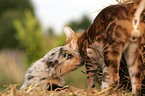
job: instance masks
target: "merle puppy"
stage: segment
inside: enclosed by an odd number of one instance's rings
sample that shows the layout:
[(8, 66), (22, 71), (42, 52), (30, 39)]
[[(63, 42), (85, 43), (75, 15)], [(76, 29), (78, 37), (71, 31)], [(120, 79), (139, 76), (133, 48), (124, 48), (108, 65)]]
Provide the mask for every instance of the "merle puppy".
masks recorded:
[(53, 49), (47, 53), (44, 57), (34, 63), (33, 64), (28, 70), (26, 73), (25, 78), (25, 80), (23, 84), (20, 89), (21, 90), (26, 88), (31, 85), (33, 85), (32, 88), (32, 89), (43, 90), (55, 90), (57, 88), (62, 88), (64, 83), (64, 82), (63, 78), (71, 72), (80, 67), (83, 66), (84, 62), (84, 61), (80, 55), (79, 53), (75, 52), (68, 47), (64, 46), (62, 46)]

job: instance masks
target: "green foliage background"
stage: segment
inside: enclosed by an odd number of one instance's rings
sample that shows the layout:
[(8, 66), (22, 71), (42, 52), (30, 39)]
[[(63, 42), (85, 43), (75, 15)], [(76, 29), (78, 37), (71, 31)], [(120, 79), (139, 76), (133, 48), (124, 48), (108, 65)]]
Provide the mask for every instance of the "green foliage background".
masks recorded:
[[(30, 67), (32, 63), (44, 56), (47, 52), (56, 47), (61, 46), (65, 43), (66, 39), (66, 37), (62, 29), (62, 34), (58, 35), (55, 35), (55, 29), (51, 27), (48, 27), (48, 30), (44, 31), (43, 32), (42, 27), (35, 15), (33, 9), (33, 7), (30, 1), (31, 0), (0, 0), (0, 51), (0, 76), (3, 78), (0, 78), (0, 90), (4, 89), (3, 85), (6, 85), (12, 83), (22, 83), (23, 81), (18, 82), (17, 78), (13, 77), (18, 73), (22, 73), (20, 71), (25, 71)], [(79, 69), (70, 74), (65, 78), (66, 84), (77, 87), (78, 88), (86, 88), (87, 85), (86, 80), (85, 74), (80, 71), (85, 71), (85, 70), (84, 66), (83, 68), (79, 68)], [(18, 50), (20, 51), (19, 56), (23, 55), (22, 53), (24, 53), (25, 54), (22, 59), (26, 67), (25, 70), (20, 68), (21, 65), (23, 68), (23, 65), (15, 64), (14, 65), (15, 61), (9, 61), (9, 64), (2, 62), (5, 55), (5, 54), (1, 56), (1, 51), (6, 49), (11, 50)], [(63, 26), (68, 26), (72, 27), (73, 30), (77, 32), (83, 31), (87, 29), (91, 22), (91, 21), (87, 15), (83, 15), (81, 20), (74, 20), (70, 21), (65, 25)], [(5, 65), (6, 67), (4, 69), (3, 64), (7, 64)], [(11, 71), (6, 72), (6, 70), (10, 70), (11, 68)], [(8, 77), (12, 75), (12, 78)], [(24, 75), (21, 77), (20, 78), (24, 77)], [(9, 74), (14, 73), (11, 75)]]
[(33, 7), (30, 1), (28, 0), (0, 0), (0, 49), (5, 48), (18, 48), (19, 44), (19, 42), (15, 37), (16, 30), (13, 25), (13, 21), (16, 19), (18, 19), (22, 21), (23, 21), (24, 17), (24, 11), (27, 10), (28, 10), (34, 14), (33, 9)]
[(17, 31), (16, 35), (15, 36), (18, 41), (19, 41), (20, 45), (26, 53), (27, 62), (25, 63), (30, 64), (40, 58), (44, 52), (44, 38), (42, 36), (42, 30), (41, 26), (37, 20), (32, 14), (30, 11), (25, 11), (25, 17), (24, 22), (22, 22), (19, 20), (15, 20), (14, 24)]

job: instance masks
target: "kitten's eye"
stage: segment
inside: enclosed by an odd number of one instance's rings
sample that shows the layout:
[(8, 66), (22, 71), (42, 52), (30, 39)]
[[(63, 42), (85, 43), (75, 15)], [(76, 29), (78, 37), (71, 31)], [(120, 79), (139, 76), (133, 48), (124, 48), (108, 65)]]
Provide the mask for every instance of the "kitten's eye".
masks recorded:
[(67, 59), (70, 59), (74, 56), (72, 54), (68, 54)]

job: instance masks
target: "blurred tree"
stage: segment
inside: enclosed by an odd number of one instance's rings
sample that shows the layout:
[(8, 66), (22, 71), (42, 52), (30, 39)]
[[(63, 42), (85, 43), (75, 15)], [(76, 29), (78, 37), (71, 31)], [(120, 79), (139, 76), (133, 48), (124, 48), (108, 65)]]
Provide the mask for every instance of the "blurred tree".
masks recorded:
[(85, 30), (90, 26), (91, 22), (90, 18), (86, 15), (84, 15), (80, 21), (79, 23), (79, 27), (78, 30), (79, 28)]
[(90, 25), (91, 23), (91, 19), (90, 21), (89, 16), (85, 15), (84, 15), (81, 20), (77, 21), (79, 20), (75, 21), (76, 20), (71, 21), (66, 25), (70, 26), (75, 32), (77, 32), (81, 30), (85, 31)]
[(25, 14), (25, 20), (23, 24), (20, 20), (15, 20), (14, 24), (17, 31), (16, 37), (17, 39), (23, 47), (25, 51), (27, 56), (26, 55), (27, 60), (27, 64), (30, 64), (35, 61), (41, 57), (45, 50), (43, 49), (45, 48), (43, 42), (44, 42), (43, 39), (41, 31), (42, 33), (42, 29), (39, 23), (36, 18), (32, 15), (30, 11), (26, 11)]
[(51, 27), (49, 27), (48, 30), (48, 35), (50, 36), (54, 36), (55, 34), (54, 33), (54, 29)]
[[(47, 33), (48, 31), (48, 35), (45, 35), (45, 45), (47, 46), (47, 50), (50, 51), (52, 48), (60, 46), (63, 46), (64, 42), (65, 44), (66, 38), (66, 37), (64, 33), (58, 36), (57, 37), (54, 33), (54, 29), (51, 27), (49, 27)], [(81, 30), (85, 31), (90, 25), (91, 21), (87, 15), (85, 15), (81, 17), (83, 18), (78, 21), (74, 20), (73, 20), (69, 22), (67, 26), (69, 26), (76, 32), (80, 31)]]
[(3, 48), (14, 48), (18, 47), (19, 43), (18, 40), (15, 39), (15, 35), (16, 31), (13, 25), (13, 21), (16, 19), (18, 19), (22, 21), (24, 18), (24, 12), (25, 10), (29, 10), (34, 14), (33, 10), (33, 6), (31, 4), (30, 0), (0, 0), (0, 49)]

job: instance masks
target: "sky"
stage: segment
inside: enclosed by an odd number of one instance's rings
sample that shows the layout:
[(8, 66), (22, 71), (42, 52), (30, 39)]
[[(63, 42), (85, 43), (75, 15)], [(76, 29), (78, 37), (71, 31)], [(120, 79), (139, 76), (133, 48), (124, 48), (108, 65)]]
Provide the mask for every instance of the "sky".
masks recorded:
[(31, 0), (35, 10), (35, 14), (38, 19), (42, 25), (43, 29), (46, 30), (50, 27), (53, 27), (55, 30), (56, 34), (61, 34), (62, 31), (64, 27), (69, 21), (74, 20), (79, 20), (84, 14), (88, 15), (91, 20), (93, 21), (99, 12), (100, 11), (90, 14), (90, 13), (104, 8), (110, 5), (111, 4), (116, 4), (118, 3), (114, 0)]

